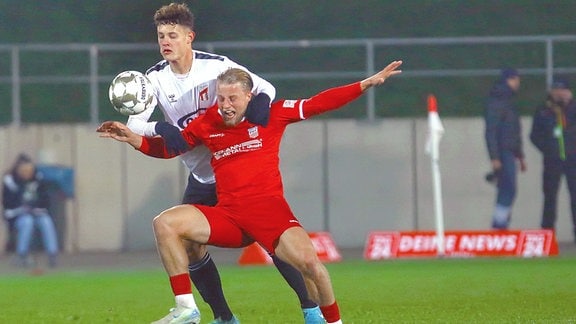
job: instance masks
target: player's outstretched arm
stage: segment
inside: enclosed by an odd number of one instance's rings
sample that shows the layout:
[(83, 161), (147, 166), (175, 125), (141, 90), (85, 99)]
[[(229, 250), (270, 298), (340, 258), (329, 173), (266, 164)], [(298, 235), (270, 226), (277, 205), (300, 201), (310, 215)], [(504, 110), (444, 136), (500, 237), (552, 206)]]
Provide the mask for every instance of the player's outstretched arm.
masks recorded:
[(380, 85), (385, 82), (386, 79), (397, 74), (399, 74), (403, 71), (397, 69), (401, 66), (402, 62), (401, 60), (392, 62), (383, 69), (377, 73), (372, 76), (365, 79), (360, 82), (361, 90), (364, 91), (371, 87)]
[(380, 71), (372, 76), (361, 81), (357, 81), (350, 84), (332, 88), (323, 91), (305, 100), (305, 108), (302, 115), (306, 119), (319, 114), (342, 107), (362, 95), (364, 91), (371, 87), (379, 85), (385, 82), (386, 79), (402, 72), (398, 68), (402, 63), (402, 61), (393, 61)]
[(120, 122), (114, 121), (107, 121), (98, 126), (97, 130), (102, 138), (110, 138), (114, 139), (118, 141), (127, 143), (137, 149), (141, 147), (143, 140), (141, 136), (131, 131), (127, 126)]

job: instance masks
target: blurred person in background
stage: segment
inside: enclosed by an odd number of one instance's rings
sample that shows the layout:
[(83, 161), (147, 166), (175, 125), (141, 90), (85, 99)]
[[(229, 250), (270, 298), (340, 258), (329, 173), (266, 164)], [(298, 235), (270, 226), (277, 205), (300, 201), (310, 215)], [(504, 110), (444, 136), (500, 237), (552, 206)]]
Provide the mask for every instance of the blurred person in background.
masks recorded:
[(570, 205), (573, 223), (574, 236), (576, 241), (576, 103), (573, 99), (573, 95), (568, 79), (561, 77), (555, 77), (545, 101), (534, 113), (530, 138), (532, 142), (542, 154), (543, 160), (542, 187), (544, 199), (541, 223), (541, 228), (554, 230), (557, 216), (557, 199), (561, 178), (565, 176), (570, 196)]
[(12, 167), (3, 178), (3, 200), (4, 216), (16, 237), (15, 249), (18, 265), (26, 267), (34, 265), (30, 256), (31, 245), (36, 228), (40, 231), (44, 247), (48, 257), (50, 267), (55, 267), (57, 263), (58, 245), (56, 230), (53, 220), (48, 211), (50, 201), (46, 184), (43, 180), (42, 175), (36, 170), (36, 166), (30, 157), (24, 154), (20, 154)]
[(520, 76), (516, 69), (506, 68), (501, 70), (500, 76), (495, 82), (490, 90), (485, 109), (485, 138), (493, 174), (496, 182), (497, 190), (496, 200), (492, 216), (492, 229), (508, 229), (510, 222), (513, 203), (516, 196), (518, 163), (522, 172), (526, 170), (521, 133), (520, 114), (514, 102), (514, 98), (520, 88)]

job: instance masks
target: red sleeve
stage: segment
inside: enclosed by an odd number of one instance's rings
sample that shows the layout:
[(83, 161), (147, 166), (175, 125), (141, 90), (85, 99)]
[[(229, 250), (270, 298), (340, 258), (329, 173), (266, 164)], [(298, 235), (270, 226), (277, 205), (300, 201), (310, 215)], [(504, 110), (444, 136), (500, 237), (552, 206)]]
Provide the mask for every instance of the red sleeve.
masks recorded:
[(354, 100), (359, 97), (363, 93), (361, 89), (360, 82), (357, 82), (347, 85), (331, 88), (321, 92), (308, 99), (304, 100), (302, 106), (302, 113), (304, 118), (308, 118), (328, 111), (337, 109)]
[(172, 155), (167, 152), (165, 148), (164, 141), (162, 137), (152, 137), (154, 138), (143, 137), (142, 144), (138, 150), (143, 153), (147, 155), (152, 157), (168, 159), (173, 157), (177, 155)]
[[(159, 136), (150, 138), (148, 137), (143, 137), (142, 144), (138, 150), (143, 153), (149, 156), (158, 158), (169, 159), (174, 157), (178, 155), (170, 153), (166, 150), (164, 139)], [(194, 136), (194, 132), (192, 130), (192, 123), (190, 123), (181, 133), (183, 137), (189, 145), (191, 149), (200, 144), (200, 141)]]

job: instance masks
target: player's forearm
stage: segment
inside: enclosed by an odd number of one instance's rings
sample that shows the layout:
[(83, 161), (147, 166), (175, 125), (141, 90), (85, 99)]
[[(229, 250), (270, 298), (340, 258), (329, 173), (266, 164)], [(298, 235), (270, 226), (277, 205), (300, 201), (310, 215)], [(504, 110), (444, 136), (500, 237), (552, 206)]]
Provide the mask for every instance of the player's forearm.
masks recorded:
[(138, 147), (133, 145), (135, 148), (146, 155), (153, 157), (167, 159), (174, 157), (176, 155), (168, 153), (166, 149), (164, 144), (164, 140), (160, 137), (156, 137), (150, 138), (146, 137), (142, 137), (141, 143)]
[(130, 145), (136, 149), (139, 149), (142, 145), (142, 144), (144, 137), (136, 134), (133, 134), (133, 136), (130, 136), (126, 138), (125, 142)]
[(155, 131), (155, 127), (157, 122), (153, 121), (154, 122), (149, 122), (140, 118), (136, 116), (130, 116), (126, 124), (130, 129), (132, 131), (137, 134), (144, 136), (152, 137), (157, 135)]

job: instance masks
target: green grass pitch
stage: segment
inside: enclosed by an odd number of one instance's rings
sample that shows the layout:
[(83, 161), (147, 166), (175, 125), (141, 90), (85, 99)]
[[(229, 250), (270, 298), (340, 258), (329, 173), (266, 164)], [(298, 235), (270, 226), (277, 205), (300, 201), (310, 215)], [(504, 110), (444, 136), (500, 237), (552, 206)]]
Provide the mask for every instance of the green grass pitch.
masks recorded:
[[(576, 258), (570, 257), (522, 259), (505, 258), (400, 260), (371, 262), (356, 261), (328, 264), (343, 318), (344, 323), (576, 323)], [(0, 275), (0, 323), (148, 323), (166, 314), (173, 302), (166, 275), (159, 270), (81, 272), (63, 270), (39, 276), (19, 274)], [(303, 323), (296, 297), (273, 267), (264, 266), (242, 267), (229, 265), (220, 267), (224, 288), (231, 307), (242, 323)], [(210, 310), (198, 295), (197, 300), (203, 315), (203, 323), (208, 323), (212, 318)]]

